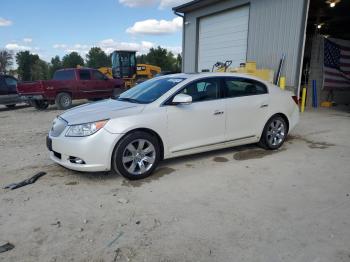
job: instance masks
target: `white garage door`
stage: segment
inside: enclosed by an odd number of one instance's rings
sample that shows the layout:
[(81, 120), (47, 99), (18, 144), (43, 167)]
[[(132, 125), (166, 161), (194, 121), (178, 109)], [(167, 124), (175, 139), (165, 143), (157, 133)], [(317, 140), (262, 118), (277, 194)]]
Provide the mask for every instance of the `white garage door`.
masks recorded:
[(211, 70), (213, 65), (218, 61), (223, 62), (228, 60), (232, 60), (232, 67), (238, 67), (242, 62), (246, 62), (249, 14), (249, 6), (244, 6), (238, 8), (201, 18), (199, 22), (198, 71), (201, 72), (204, 70)]

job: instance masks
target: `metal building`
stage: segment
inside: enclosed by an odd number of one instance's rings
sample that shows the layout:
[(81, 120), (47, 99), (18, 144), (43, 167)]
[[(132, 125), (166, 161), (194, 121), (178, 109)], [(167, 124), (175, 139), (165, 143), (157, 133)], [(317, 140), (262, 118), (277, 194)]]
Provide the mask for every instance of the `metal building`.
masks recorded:
[(286, 58), (282, 73), (287, 77), (287, 86), (297, 87), (300, 83), (306, 25), (306, 20), (308, 9), (308, 0), (196, 0), (174, 8), (177, 15), (184, 16), (183, 35), (183, 72), (201, 72), (205, 70), (211, 70), (213, 64), (218, 61), (233, 60), (232, 66), (239, 66), (240, 63), (248, 61), (256, 61), (259, 68), (268, 68), (277, 70), (281, 58), (284, 53)]

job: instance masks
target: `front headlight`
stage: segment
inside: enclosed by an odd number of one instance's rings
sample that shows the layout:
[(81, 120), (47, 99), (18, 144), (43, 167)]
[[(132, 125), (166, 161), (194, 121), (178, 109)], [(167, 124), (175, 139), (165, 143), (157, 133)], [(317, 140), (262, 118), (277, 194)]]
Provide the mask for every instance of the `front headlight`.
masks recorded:
[(66, 134), (67, 137), (82, 137), (89, 136), (95, 133), (101, 129), (108, 121), (109, 120), (103, 120), (101, 121), (94, 122), (90, 123), (86, 123), (84, 124), (74, 125), (70, 126)]

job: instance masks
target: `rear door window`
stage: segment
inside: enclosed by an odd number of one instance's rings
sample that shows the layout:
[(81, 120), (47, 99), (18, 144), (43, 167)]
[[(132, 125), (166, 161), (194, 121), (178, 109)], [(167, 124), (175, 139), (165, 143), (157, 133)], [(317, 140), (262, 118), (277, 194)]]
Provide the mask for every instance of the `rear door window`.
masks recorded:
[(264, 84), (258, 81), (250, 79), (242, 78), (226, 78), (224, 82), (225, 84), (225, 96), (231, 98), (236, 97), (249, 96), (256, 95), (260, 95), (268, 93), (267, 88)]
[(61, 71), (57, 71), (54, 73), (53, 80), (74, 80), (76, 79), (75, 75), (75, 71), (73, 70), (59, 70)]
[(80, 70), (79, 72), (80, 80), (91, 80), (91, 75), (89, 70)]

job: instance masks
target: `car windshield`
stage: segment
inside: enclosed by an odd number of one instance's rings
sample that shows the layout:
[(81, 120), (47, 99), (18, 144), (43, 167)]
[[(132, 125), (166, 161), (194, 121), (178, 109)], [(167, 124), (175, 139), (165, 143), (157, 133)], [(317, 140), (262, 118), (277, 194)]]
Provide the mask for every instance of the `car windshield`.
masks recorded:
[(175, 86), (184, 80), (184, 78), (168, 77), (169, 78), (153, 79), (149, 80), (137, 85), (129, 90), (121, 94), (117, 99), (121, 101), (126, 101), (134, 103), (148, 104), (153, 102), (163, 95)]

